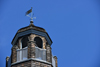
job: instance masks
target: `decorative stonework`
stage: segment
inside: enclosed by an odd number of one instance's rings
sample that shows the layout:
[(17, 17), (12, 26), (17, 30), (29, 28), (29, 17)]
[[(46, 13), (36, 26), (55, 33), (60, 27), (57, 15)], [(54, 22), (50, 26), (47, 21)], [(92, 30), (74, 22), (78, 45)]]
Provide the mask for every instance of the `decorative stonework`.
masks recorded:
[(32, 34), (28, 37), (29, 41), (33, 41), (35, 36), (36, 35)]

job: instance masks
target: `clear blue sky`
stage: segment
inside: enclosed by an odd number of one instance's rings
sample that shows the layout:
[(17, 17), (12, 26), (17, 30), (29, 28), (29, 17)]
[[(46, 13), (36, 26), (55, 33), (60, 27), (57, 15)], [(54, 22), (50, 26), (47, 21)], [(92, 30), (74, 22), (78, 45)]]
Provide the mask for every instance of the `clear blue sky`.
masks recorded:
[(58, 67), (100, 67), (100, 0), (8, 0), (0, 0), (0, 67), (5, 67), (5, 60), (6, 56), (10, 56), (11, 52), (11, 46), (12, 48), (11, 42), (17, 31), (17, 30), (30, 24), (30, 20), (29, 17), (25, 16), (25, 12), (31, 8), (32, 6), (33, 8), (33, 12), (36, 19), (34, 19), (34, 25), (41, 27), (43, 27), (47, 31), (51, 38), (53, 42), (52, 47), (51, 45), (52, 49), (53, 55), (56, 55), (58, 58)]

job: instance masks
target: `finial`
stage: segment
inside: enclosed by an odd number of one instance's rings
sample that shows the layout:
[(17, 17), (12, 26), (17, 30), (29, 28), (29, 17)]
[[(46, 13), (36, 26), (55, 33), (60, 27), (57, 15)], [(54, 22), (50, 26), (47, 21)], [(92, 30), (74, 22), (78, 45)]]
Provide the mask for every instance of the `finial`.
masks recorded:
[(33, 21), (30, 21), (30, 25), (33, 25)]
[[(30, 17), (31, 20), (30, 21), (31, 24), (33, 24), (33, 17), (35, 19), (37, 18), (32, 16), (34, 15), (32, 12), (32, 6), (31, 9), (26, 12), (26, 16)], [(30, 13), (31, 13), (31, 16), (27, 15)]]

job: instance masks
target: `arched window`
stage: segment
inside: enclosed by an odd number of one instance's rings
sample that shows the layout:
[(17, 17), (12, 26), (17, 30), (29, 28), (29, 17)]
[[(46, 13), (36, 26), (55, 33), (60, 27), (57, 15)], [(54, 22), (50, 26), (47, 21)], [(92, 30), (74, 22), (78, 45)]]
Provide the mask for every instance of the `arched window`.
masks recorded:
[(28, 41), (28, 36), (25, 36), (23, 37), (21, 43), (22, 41), (22, 48), (27, 47), (27, 43), (29, 40)]
[(37, 46), (40, 48), (42, 48), (42, 43), (43, 43), (41, 38), (39, 37), (35, 37), (34, 41), (35, 41)]

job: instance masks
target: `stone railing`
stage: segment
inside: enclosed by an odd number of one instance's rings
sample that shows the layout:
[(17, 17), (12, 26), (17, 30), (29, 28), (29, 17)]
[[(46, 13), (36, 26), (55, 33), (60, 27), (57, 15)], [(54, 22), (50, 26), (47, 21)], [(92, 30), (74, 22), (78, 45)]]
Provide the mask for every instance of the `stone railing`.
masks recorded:
[[(28, 53), (28, 48), (26, 47), (22, 49), (17, 49), (17, 63), (19, 61), (26, 60), (28, 55), (27, 51)], [(42, 49), (37, 47), (35, 47), (35, 58), (41, 60), (46, 61), (46, 49)]]
[(17, 61), (19, 61), (27, 59), (27, 54), (28, 56), (27, 51), (28, 50), (27, 47), (26, 47), (22, 49), (18, 49), (17, 52)]
[(46, 49), (42, 49), (37, 47), (35, 47), (35, 58), (38, 59), (46, 61)]

